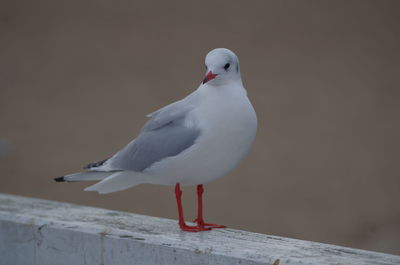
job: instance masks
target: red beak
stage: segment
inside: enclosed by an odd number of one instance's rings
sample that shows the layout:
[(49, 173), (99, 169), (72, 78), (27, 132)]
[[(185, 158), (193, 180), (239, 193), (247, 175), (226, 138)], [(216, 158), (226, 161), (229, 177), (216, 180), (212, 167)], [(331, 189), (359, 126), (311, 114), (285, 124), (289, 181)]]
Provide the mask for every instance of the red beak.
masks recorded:
[(208, 72), (203, 81), (203, 85), (204, 84), (213, 79), (217, 76), (217, 74), (213, 74), (211, 70), (210, 72)]

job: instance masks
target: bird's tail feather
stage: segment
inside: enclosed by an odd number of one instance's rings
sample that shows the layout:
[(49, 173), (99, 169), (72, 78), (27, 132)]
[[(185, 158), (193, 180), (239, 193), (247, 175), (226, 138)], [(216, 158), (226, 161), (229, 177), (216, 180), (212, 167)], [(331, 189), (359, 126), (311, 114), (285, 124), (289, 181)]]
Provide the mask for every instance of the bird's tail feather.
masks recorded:
[(134, 172), (130, 172), (124, 171), (126, 172), (118, 172), (113, 174), (99, 182), (93, 185), (86, 188), (85, 191), (97, 191), (98, 193), (103, 194), (124, 190), (143, 183), (147, 183), (143, 175), (139, 173)]
[(89, 181), (102, 180), (113, 174), (113, 172), (109, 172), (91, 171), (87, 171), (85, 172), (81, 172), (63, 176), (61, 177), (60, 177), (53, 179), (58, 182), (68, 182), (85, 181)]

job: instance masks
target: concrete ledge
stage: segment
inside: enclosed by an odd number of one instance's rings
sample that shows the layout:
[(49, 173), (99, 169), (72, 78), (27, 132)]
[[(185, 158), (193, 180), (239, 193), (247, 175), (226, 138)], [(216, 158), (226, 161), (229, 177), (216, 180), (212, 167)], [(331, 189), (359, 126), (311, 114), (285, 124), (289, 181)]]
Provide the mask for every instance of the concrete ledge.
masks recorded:
[(193, 233), (182, 232), (178, 229), (176, 221), (127, 213), (30, 198), (0, 194), (0, 265), (80, 265), (173, 264), (231, 264), (275, 264), (310, 264), (314, 265), (337, 264), (363, 264), (400, 264), (400, 256), (392, 255), (318, 243), (253, 233), (231, 229), (214, 230), (209, 232)]

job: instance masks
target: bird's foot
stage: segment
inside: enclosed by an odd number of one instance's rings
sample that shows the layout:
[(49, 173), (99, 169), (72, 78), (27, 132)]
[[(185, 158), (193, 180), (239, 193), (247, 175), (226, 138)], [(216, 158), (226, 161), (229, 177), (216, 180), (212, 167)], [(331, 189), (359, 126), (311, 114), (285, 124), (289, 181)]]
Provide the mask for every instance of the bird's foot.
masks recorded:
[(179, 224), (181, 230), (188, 232), (194, 232), (207, 231), (212, 229), (210, 228), (204, 227), (199, 225), (195, 226), (191, 226), (187, 225), (184, 223), (183, 224)]
[(226, 228), (226, 226), (222, 225), (206, 223), (205, 224), (204, 220), (195, 219), (194, 222), (197, 223), (198, 227), (206, 228), (206, 229), (210, 230), (214, 228)]
[(222, 225), (214, 224), (206, 223), (205, 223), (201, 226), (203, 227), (211, 229), (218, 228), (225, 228), (228, 226)]

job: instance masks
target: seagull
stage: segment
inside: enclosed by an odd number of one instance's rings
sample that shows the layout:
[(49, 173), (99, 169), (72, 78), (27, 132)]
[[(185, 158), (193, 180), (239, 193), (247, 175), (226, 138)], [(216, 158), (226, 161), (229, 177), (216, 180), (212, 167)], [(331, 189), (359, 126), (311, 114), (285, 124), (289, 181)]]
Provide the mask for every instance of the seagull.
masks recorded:
[[(166, 106), (148, 115), (149, 119), (135, 139), (111, 157), (94, 163), (90, 163), (84, 167), (85, 171), (53, 179), (58, 182), (93, 181), (100, 181), (95, 184), (86, 188), (85, 191), (96, 191), (101, 194), (124, 190), (143, 183), (174, 186), (178, 212), (180, 230), (191, 232), (205, 231), (214, 228), (225, 228), (226, 226), (208, 223), (204, 222), (202, 197), (204, 189), (202, 185), (224, 176), (234, 168), (248, 152), (255, 138), (257, 127), (257, 119), (256, 114), (241, 80), (240, 68), (237, 56), (227, 48), (216, 48), (208, 53), (205, 58), (206, 74), (199, 87), (193, 92), (184, 98)], [(186, 224), (181, 200), (182, 196), (181, 186), (197, 186), (198, 211), (194, 226)]]

